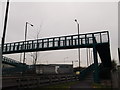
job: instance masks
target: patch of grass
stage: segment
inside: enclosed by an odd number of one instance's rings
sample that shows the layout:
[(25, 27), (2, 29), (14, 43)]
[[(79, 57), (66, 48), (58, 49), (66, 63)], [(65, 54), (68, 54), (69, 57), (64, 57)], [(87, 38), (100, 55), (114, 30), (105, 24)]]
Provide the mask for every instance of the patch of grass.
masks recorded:
[(93, 88), (112, 88), (109, 86), (96, 83), (93, 83)]
[(79, 82), (77, 81), (73, 81), (75, 82), (68, 82), (64, 83), (66, 82), (63, 83), (51, 85), (39, 87), (42, 88), (50, 88), (48, 89), (52, 88), (50, 89), (55, 90), (57, 89), (58, 90), (65, 89), (63, 90), (67, 90), (71, 87), (70, 86), (75, 84)]

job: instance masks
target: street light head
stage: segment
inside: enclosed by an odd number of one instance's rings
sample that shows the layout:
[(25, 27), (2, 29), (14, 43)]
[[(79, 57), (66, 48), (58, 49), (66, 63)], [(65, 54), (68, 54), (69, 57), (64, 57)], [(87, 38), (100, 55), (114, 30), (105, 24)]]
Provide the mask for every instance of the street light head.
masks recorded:
[(75, 22), (77, 22), (77, 19), (75, 19)]
[(28, 24), (33, 27), (33, 24), (32, 24), (28, 22), (25, 23)]
[(29, 24), (32, 26), (33, 28), (33, 24)]

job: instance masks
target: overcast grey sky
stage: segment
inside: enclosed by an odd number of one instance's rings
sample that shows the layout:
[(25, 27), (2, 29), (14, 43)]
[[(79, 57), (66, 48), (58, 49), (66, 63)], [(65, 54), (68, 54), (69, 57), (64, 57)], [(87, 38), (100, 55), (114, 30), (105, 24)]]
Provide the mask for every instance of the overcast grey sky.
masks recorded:
[[(110, 39), (111, 51), (112, 59), (118, 59), (117, 53), (118, 41), (118, 7), (117, 2), (10, 2), (9, 14), (7, 30), (6, 35), (6, 42), (11, 42), (24, 40), (25, 21), (26, 22), (27, 21), (33, 24), (35, 26), (33, 27), (28, 26), (27, 40), (31, 39), (35, 39), (36, 37), (37, 32), (40, 32), (39, 37), (40, 38), (57, 36), (73, 34), (77, 34), (77, 27), (75, 22), (74, 21), (75, 18), (79, 21), (80, 25), (80, 33), (84, 33), (98, 31), (108, 30), (110, 33)], [(71, 63), (72, 60), (78, 60), (77, 49), (70, 50), (68, 50), (51, 51), (39, 52), (39, 59), (38, 63), (46, 63), (48, 60), (48, 63), (63, 63), (65, 60), (65, 63)], [(82, 66), (86, 66), (86, 58), (85, 49), (81, 49), (81, 62)], [(32, 58), (30, 57), (30, 53), (26, 54), (27, 59), (26, 63), (31, 64), (32, 62)], [(19, 60), (19, 58), (20, 54), (14, 54), (8, 55), (6, 55), (13, 58)], [(2, 16), (4, 16), (5, 8), (5, 4), (3, 1), (2, 6)], [(4, 17), (2, 17), (2, 22), (4, 21)], [(78, 66), (78, 64), (76, 61), (75, 65)], [(2, 35), (2, 31), (0, 31), (0, 35)]]

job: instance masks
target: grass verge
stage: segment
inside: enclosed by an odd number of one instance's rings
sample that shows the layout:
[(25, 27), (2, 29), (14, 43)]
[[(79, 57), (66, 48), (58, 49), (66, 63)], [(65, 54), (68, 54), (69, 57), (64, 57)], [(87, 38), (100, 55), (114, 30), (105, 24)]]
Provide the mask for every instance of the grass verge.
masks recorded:
[(93, 88), (112, 88), (109, 86), (96, 83), (93, 83)]
[(71, 86), (78, 83), (80, 81), (74, 81), (72, 82), (64, 82), (59, 84), (55, 84), (43, 86), (40, 87), (33, 90), (47, 89), (46, 90), (50, 89), (49, 90), (51, 89), (52, 90), (69, 90), (70, 86)]

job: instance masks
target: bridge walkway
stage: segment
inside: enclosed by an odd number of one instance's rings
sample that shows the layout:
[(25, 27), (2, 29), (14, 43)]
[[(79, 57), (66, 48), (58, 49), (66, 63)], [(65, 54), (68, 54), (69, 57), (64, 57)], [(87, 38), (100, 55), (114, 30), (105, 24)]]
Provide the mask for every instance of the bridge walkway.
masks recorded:
[[(98, 45), (103, 44), (109, 44), (109, 35), (108, 31), (105, 31), (101, 32), (97, 32), (91, 33), (72, 35), (57, 37), (46, 38), (33, 40), (24, 41), (9, 43), (4, 44), (3, 54), (9, 54), (16, 53), (27, 52), (42, 51), (51, 50), (66, 49), (81, 48), (93, 48), (93, 44), (96, 43), (97, 45), (100, 44)], [(97, 41), (95, 42), (94, 43), (94, 38)]]

